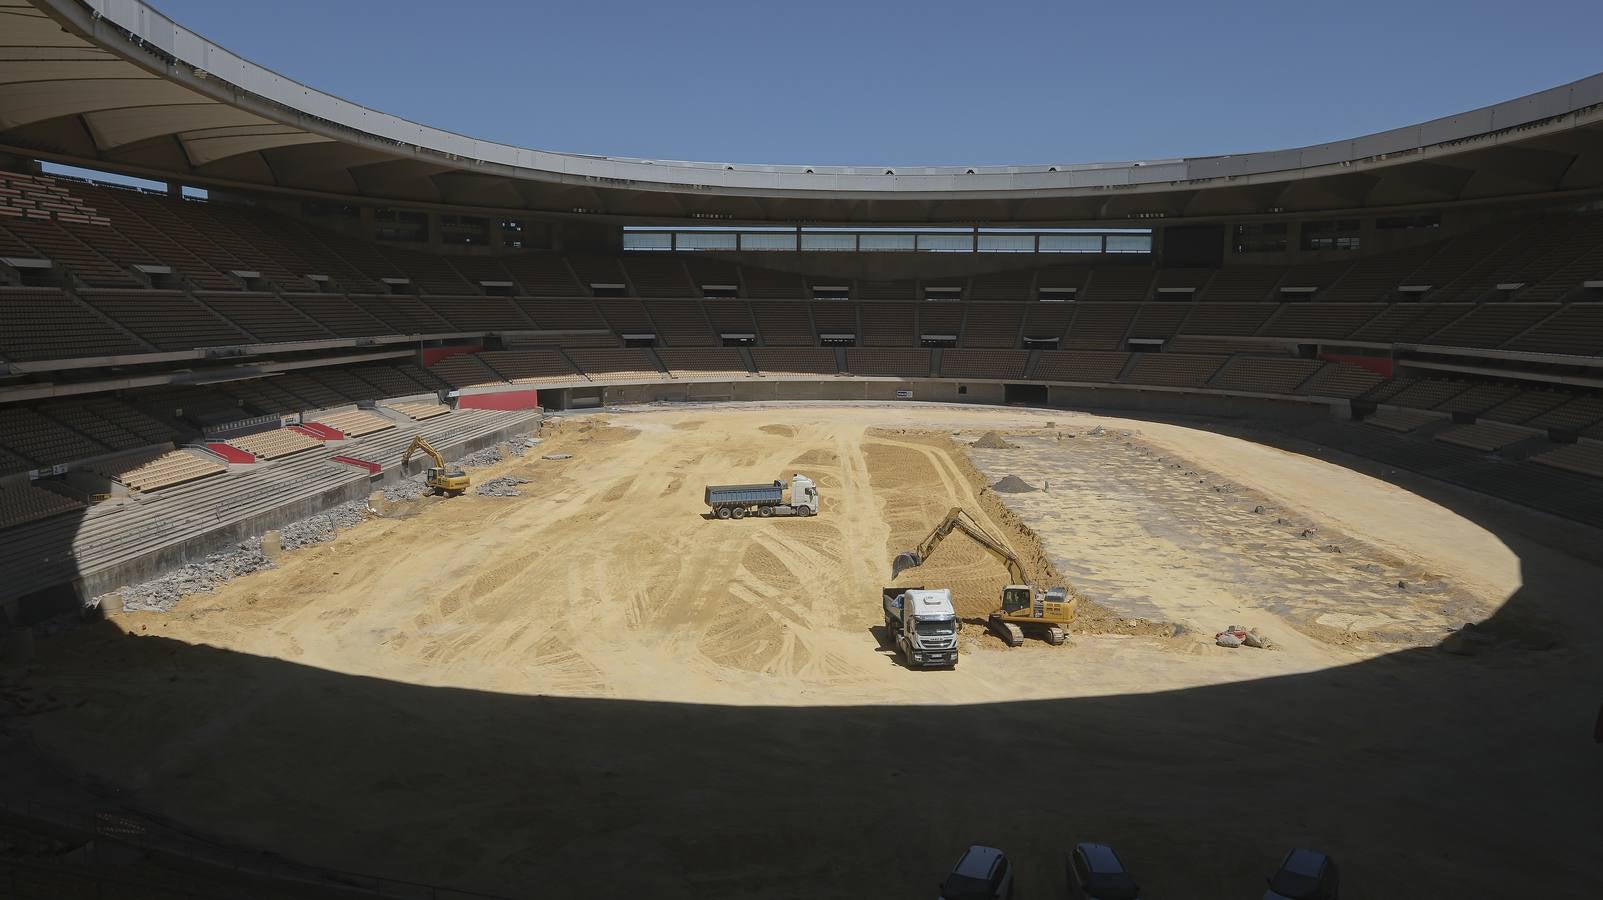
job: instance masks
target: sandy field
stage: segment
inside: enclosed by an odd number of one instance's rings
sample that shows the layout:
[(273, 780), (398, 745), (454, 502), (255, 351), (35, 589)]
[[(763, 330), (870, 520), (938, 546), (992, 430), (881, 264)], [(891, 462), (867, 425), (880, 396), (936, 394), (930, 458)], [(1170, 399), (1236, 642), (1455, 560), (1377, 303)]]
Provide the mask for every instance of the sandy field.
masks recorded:
[[(397, 504), (330, 544), (287, 554), (281, 565), (159, 613), (119, 613), (41, 644), (28, 683), (62, 702), (20, 725), (33, 752), (119, 798), (219, 838), (306, 862), (516, 895), (558, 882), (576, 896), (915, 896), (928, 891), (968, 842), (994, 842), (1015, 854), (1028, 896), (1059, 896), (1062, 852), (1079, 839), (1114, 842), (1155, 896), (1251, 897), (1287, 847), (1311, 843), (1342, 859), (1351, 897), (1474, 894), (1501, 880), (1545, 888), (1544, 896), (1587, 896), (1603, 885), (1583, 865), (1603, 830), (1595, 811), (1603, 759), (1588, 735), (1599, 694), (1599, 569), (1535, 544), (1505, 523), (1320, 460), (1189, 427), (1070, 413), (970, 407), (778, 404), (631, 410), (552, 419), (531, 454), (472, 474), (528, 478), (519, 498), (466, 497)], [(967, 626), (956, 672), (908, 671), (879, 641), (879, 594), (895, 552), (912, 547), (951, 506), (964, 506), (1013, 547), (1038, 583), (1069, 583), (1087, 602), (1068, 645), (1007, 648), (976, 624)], [(783, 479), (795, 471), (816, 479), (824, 499), (819, 517), (718, 521), (705, 514), (703, 485)], [(999, 563), (957, 535), (897, 583), (952, 587), (963, 615), (982, 620), (1007, 576)], [(1465, 657), (1434, 648), (1459, 625), (1512, 622)], [(1214, 647), (1212, 633), (1233, 622), (1262, 629), (1275, 649)], [(984, 487), (1009, 474), (1040, 490), (1002, 495)], [(970, 448), (992, 430), (1013, 449)]]

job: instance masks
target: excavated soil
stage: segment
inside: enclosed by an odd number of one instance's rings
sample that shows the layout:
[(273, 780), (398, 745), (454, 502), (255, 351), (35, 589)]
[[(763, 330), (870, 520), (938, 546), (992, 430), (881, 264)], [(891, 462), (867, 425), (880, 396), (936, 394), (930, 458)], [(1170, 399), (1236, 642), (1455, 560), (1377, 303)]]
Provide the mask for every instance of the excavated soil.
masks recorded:
[[(1383, 601), (1401, 622), (1437, 622), (1444, 602), (1479, 619), (1516, 592), (1560, 616), (1596, 589), (1598, 570), (1488, 531), (1449, 508), (1326, 463), (1203, 432), (1064, 413), (964, 406), (732, 406), (609, 412), (548, 422), (539, 455), (511, 456), (473, 475), (479, 485), (516, 478), (519, 496), (397, 500), (394, 510), (164, 612), (128, 612), (39, 642), (26, 687), (55, 705), (7, 722), (24, 740), (0, 745), (200, 834), (307, 862), (518, 896), (555, 883), (580, 896), (726, 897), (909, 896), (928, 890), (968, 843), (997, 841), (1019, 860), (1021, 892), (1050, 897), (1061, 889), (1063, 847), (1079, 839), (1113, 841), (1156, 896), (1250, 896), (1289, 846), (1320, 846), (1341, 858), (1349, 880), (1404, 895), (1475, 895), (1503, 877), (1547, 897), (1596, 842), (1587, 799), (1603, 788), (1587, 731), (1596, 701), (1577, 666), (1596, 657), (1597, 628), (1576, 613), (1561, 648), (1516, 658), (1498, 650), (1476, 660), (1420, 648), (1393, 662), (1394, 646), (1306, 638), (1297, 623), (1366, 621)], [(1032, 583), (1070, 586), (1081, 606), (1069, 645), (1006, 648), (974, 624), (964, 628), (962, 665), (950, 673), (906, 670), (882, 645), (880, 598), (895, 553), (912, 548), (951, 507), (963, 507), (1018, 555)], [(978, 623), (996, 604), (1005, 566), (956, 535), (894, 584), (952, 588), (962, 615)], [(713, 520), (701, 500), (705, 484), (766, 482), (801, 472), (822, 486), (818, 517)], [(1281, 646), (1274, 653), (1214, 647), (1211, 634), (1233, 621), (1260, 628)], [(1451, 573), (1451, 595), (1396, 590), (1399, 573)], [(1489, 822), (1521, 822), (1522, 851), (1510, 852)], [(1012, 473), (1041, 491), (1000, 495), (988, 485)], [(967, 446), (1005, 430), (1007, 453)], [(1538, 749), (1566, 739), (1574, 752), (1549, 760)], [(1491, 875), (1462, 861), (1508, 859)]]

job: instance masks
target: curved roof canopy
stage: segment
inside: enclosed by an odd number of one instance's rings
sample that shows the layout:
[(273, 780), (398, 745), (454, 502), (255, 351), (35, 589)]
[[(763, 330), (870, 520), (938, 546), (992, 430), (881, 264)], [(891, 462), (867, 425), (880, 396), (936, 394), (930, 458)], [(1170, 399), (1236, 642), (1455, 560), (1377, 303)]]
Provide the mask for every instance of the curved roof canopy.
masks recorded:
[(1603, 74), (1496, 105), (1395, 130), (1302, 148), (1246, 154), (1115, 163), (955, 167), (780, 166), (628, 159), (531, 150), (465, 137), (381, 113), (321, 92), (239, 57), (184, 28), (138, 0), (0, 0), (0, 151), (196, 184), (386, 203), (517, 213), (604, 215), (649, 222), (704, 219), (780, 223), (1104, 224), (1136, 218), (1202, 218), (1439, 206), (1462, 201), (1576, 197), (1603, 190)]

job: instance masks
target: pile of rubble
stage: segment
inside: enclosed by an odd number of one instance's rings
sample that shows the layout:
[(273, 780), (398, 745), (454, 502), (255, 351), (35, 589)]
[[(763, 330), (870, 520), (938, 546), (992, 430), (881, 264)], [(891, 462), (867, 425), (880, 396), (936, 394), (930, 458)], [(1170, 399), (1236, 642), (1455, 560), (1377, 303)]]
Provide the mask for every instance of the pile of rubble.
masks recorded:
[(463, 457), (457, 461), (458, 465), (464, 467), (482, 467), (501, 462), (505, 457), (500, 445), (494, 445), (482, 449)]
[(1004, 493), (1015, 493), (1036, 492), (1038, 489), (1017, 476), (1009, 474), (992, 485), (994, 490)]
[(339, 529), (349, 528), (366, 521), (369, 511), (365, 500), (355, 500), (339, 505), (327, 511), (290, 524), (281, 530), (281, 546), (283, 550), (292, 550), (323, 543), (333, 540)]
[(210, 593), (226, 581), (274, 566), (263, 553), (260, 538), (251, 538), (230, 549), (209, 555), (201, 561), (190, 563), (157, 578), (135, 586), (125, 586), (112, 594), (97, 598), (97, 602), (119, 594), (123, 610), (168, 612), (185, 596), (200, 593)]
[(1229, 625), (1226, 629), (1216, 635), (1216, 644), (1229, 648), (1237, 648), (1243, 646), (1261, 649), (1274, 649), (1274, 643), (1255, 628), (1248, 629), (1238, 625)]
[(991, 431), (986, 433), (979, 439), (972, 444), (973, 447), (983, 449), (1016, 449), (1016, 445), (1010, 443), (1004, 439), (995, 431)]
[(405, 480), (384, 490), (384, 496), (387, 501), (398, 502), (416, 500), (423, 496), (428, 490), (425, 483), (425, 477), (421, 474)]
[(528, 484), (528, 480), (510, 476), (503, 476), (482, 483), (475, 488), (475, 493), (482, 496), (497, 497), (518, 497), (522, 494), (517, 489), (517, 485)]

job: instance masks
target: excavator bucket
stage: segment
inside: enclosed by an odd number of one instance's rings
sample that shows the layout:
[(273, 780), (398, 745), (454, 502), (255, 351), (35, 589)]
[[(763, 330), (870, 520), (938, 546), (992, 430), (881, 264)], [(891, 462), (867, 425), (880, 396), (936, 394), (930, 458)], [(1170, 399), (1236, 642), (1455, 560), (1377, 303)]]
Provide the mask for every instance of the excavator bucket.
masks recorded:
[(908, 551), (899, 554), (894, 558), (892, 566), (892, 575), (893, 579), (906, 570), (921, 565), (923, 560), (916, 552)]

